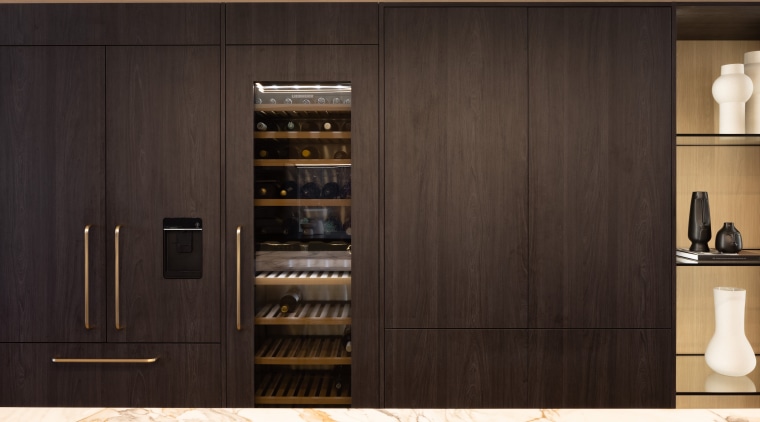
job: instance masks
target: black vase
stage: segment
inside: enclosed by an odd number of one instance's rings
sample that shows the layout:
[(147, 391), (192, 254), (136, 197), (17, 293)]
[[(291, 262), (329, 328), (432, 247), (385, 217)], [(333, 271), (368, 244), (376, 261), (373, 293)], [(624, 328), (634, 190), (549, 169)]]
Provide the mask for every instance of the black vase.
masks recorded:
[(740, 232), (734, 226), (733, 222), (725, 222), (722, 228), (717, 232), (715, 240), (717, 251), (724, 253), (738, 253), (742, 248), (742, 240)]
[(709, 247), (707, 243), (711, 238), (711, 225), (709, 203), (707, 192), (693, 192), (690, 205), (688, 229), (688, 236), (692, 243), (688, 250), (698, 252), (709, 252)]

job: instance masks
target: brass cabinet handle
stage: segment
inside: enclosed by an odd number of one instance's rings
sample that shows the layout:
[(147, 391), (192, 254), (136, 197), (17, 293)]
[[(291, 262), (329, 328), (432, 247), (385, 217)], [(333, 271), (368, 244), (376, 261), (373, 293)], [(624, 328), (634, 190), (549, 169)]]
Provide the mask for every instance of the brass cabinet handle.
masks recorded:
[(116, 225), (114, 232), (115, 252), (115, 258), (114, 262), (115, 270), (115, 277), (114, 281), (115, 289), (115, 326), (116, 330), (120, 330), (123, 328), (120, 324), (120, 316), (119, 295), (120, 291), (119, 282), (119, 241), (120, 225)]
[(91, 225), (87, 224), (84, 229), (84, 303), (85, 307), (84, 312), (84, 319), (86, 331), (92, 328), (89, 321), (89, 233)]
[(153, 358), (131, 359), (113, 358), (115, 359), (93, 358), (52, 358), (52, 363), (101, 363), (112, 364), (116, 363), (137, 364), (147, 364), (156, 362), (159, 358), (155, 357)]
[(240, 331), (242, 330), (241, 323), (241, 226), (238, 226), (236, 230), (236, 316), (237, 330)]

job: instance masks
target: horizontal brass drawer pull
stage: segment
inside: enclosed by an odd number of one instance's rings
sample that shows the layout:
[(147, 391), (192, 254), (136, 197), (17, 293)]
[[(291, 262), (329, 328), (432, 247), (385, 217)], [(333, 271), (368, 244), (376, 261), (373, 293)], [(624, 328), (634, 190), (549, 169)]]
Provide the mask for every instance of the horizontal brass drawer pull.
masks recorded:
[(156, 357), (154, 358), (135, 359), (117, 358), (112, 359), (98, 358), (52, 358), (52, 362), (57, 363), (116, 363), (139, 364), (147, 364), (155, 362), (160, 358)]

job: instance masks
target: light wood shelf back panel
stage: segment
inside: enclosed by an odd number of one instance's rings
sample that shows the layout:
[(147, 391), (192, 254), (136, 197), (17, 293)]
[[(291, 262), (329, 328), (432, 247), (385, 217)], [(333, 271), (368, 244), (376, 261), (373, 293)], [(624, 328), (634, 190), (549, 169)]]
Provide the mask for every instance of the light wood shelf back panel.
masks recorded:
[(714, 332), (715, 326), (713, 288), (721, 286), (743, 288), (747, 290), (747, 295), (745, 307), (745, 332), (756, 354), (760, 351), (760, 266), (728, 267), (678, 266), (676, 272), (677, 285), (676, 290), (676, 354), (703, 354)]
[(700, 133), (705, 134), (718, 133), (718, 105), (714, 100), (712, 94), (712, 84), (719, 75), (721, 65), (736, 63), (743, 63), (744, 52), (760, 50), (760, 41), (677, 41), (676, 50), (676, 97), (677, 110), (676, 119), (677, 123), (676, 130), (678, 134)]
[(688, 217), (692, 191), (708, 191), (713, 235), (709, 243), (711, 247), (715, 246), (715, 235), (725, 222), (733, 222), (742, 235), (744, 249), (760, 249), (760, 188), (760, 146), (727, 146), (721, 147), (679, 146), (676, 152), (676, 247), (689, 247), (688, 230)]

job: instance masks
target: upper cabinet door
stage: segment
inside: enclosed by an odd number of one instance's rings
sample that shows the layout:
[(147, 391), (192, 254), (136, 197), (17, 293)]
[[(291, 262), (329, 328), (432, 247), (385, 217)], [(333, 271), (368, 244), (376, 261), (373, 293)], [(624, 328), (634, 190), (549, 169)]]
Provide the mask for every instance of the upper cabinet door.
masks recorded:
[[(107, 140), (109, 341), (152, 342), (219, 342), (221, 287), (220, 251), (221, 155), (220, 132), (220, 47), (107, 47)], [(201, 248), (201, 278), (165, 278), (164, 253), (183, 253), (194, 252)], [(201, 218), (201, 241), (185, 232), (164, 243), (164, 218)]]
[(226, 4), (226, 44), (308, 44), (312, 45), (327, 44), (378, 44), (378, 5), (371, 3), (308, 3), (230, 3)]
[(531, 8), (529, 18), (530, 70), (530, 317), (530, 328), (668, 328), (672, 325), (673, 205), (671, 181), (673, 165), (672, 118), (672, 56), (671, 7)]
[[(103, 341), (105, 337), (105, 183), (104, 104), (105, 98), (104, 47), (0, 47), (0, 199), (0, 342), (54, 342)], [(87, 330), (86, 312), (91, 330)]]
[(525, 8), (493, 7), (389, 7), (384, 10), (385, 40), (385, 142), (384, 146), (385, 178), (385, 328), (502, 328), (525, 327), (527, 323), (528, 234), (527, 83), (527, 13)]

